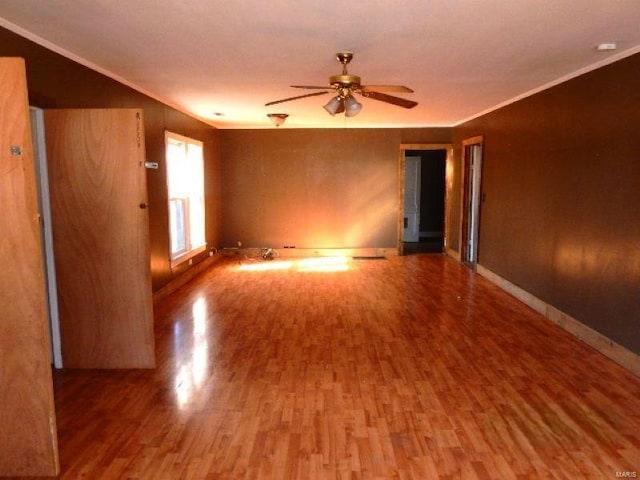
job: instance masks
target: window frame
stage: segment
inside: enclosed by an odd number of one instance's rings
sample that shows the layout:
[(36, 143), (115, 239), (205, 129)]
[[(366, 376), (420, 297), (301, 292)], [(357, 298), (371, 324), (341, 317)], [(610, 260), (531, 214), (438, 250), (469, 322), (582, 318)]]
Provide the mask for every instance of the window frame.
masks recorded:
[[(165, 130), (165, 158), (167, 189), (168, 235), (170, 268), (172, 269), (190, 260), (207, 249), (206, 233), (205, 192), (204, 180), (205, 176), (203, 142), (198, 140)], [(202, 190), (197, 192), (191, 191), (186, 195), (182, 195), (172, 194), (171, 187), (169, 151), (169, 146), (172, 142), (177, 143), (181, 143), (185, 145), (185, 159), (188, 155), (188, 145), (196, 145), (202, 152), (202, 156), (201, 160), (202, 166)], [(183, 223), (185, 248), (173, 253), (172, 211), (172, 202), (180, 201), (183, 205)], [(190, 207), (194, 196), (201, 197), (202, 211), (202, 218), (203, 244), (193, 246), (191, 237), (192, 233)]]

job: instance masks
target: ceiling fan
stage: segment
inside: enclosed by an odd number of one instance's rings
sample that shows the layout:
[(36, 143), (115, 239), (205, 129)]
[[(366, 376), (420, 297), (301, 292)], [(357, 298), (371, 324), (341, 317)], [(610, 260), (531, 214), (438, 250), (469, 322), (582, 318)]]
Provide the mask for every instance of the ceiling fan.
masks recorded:
[(366, 98), (377, 100), (405, 108), (412, 108), (416, 106), (416, 102), (381, 92), (413, 93), (413, 90), (405, 86), (397, 85), (362, 85), (360, 76), (348, 74), (347, 67), (353, 57), (353, 52), (340, 52), (336, 54), (336, 58), (343, 66), (342, 74), (329, 76), (329, 86), (299, 85), (290, 85), (294, 88), (317, 90), (321, 91), (282, 99), (266, 103), (265, 106), (269, 106), (298, 99), (326, 94), (334, 91), (336, 95), (324, 107), (327, 112), (332, 115), (344, 112), (347, 117), (356, 116), (363, 107), (354, 96), (355, 92)]

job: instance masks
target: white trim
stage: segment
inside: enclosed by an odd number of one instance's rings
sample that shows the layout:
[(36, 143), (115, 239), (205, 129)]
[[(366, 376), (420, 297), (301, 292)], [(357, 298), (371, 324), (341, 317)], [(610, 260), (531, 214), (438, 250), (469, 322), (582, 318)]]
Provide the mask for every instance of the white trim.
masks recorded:
[(634, 374), (640, 377), (640, 356), (622, 346), (567, 314), (514, 284), (479, 264), (477, 264), (477, 273), (490, 281), (573, 335)]
[[(205, 244), (188, 251), (170, 260), (170, 264), (171, 270), (181, 265), (190, 260), (197, 255), (203, 252), (208, 248), (206, 242)], [(191, 265), (191, 263), (188, 264)]]
[[(192, 264), (191, 259), (201, 252), (205, 251), (207, 246), (206, 239), (206, 216), (205, 211), (206, 207), (205, 200), (204, 170), (205, 166), (204, 157), (204, 144), (202, 141), (165, 130), (165, 162), (167, 177), (167, 190), (169, 194), (167, 205), (170, 220), (169, 245), (169, 257), (171, 269), (183, 264), (188, 261), (190, 266)], [(185, 226), (185, 249), (177, 252), (173, 252), (172, 239), (173, 235), (171, 217), (171, 202), (177, 198), (177, 193), (171, 191), (171, 177), (169, 174), (169, 167), (170, 163), (169, 159), (168, 148), (171, 143), (185, 146), (184, 152), (189, 163), (189, 146), (199, 147), (201, 155), (198, 156), (198, 160), (202, 167), (201, 176), (202, 174), (202, 191), (197, 192), (197, 198), (202, 200), (202, 227), (204, 238), (200, 239), (205, 243), (196, 242), (195, 246), (192, 237), (191, 205), (201, 202), (192, 202), (194, 195), (194, 189), (187, 192), (181, 192), (186, 196), (183, 204), (186, 206), (184, 210)]]
[(168, 142), (172, 140), (179, 142), (185, 143), (192, 144), (199, 146), (204, 149), (204, 142), (200, 140), (182, 135), (169, 130), (165, 130), (164, 134), (165, 140), (165, 147)]

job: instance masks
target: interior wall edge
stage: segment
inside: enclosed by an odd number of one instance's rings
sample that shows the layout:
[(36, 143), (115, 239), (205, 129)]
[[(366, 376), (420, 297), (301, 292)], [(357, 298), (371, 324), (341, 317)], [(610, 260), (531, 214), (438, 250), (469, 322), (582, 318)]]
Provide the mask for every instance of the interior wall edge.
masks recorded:
[(444, 253), (449, 256), (458, 261), (458, 262), (462, 262), (461, 258), (461, 254), (459, 251), (449, 248), (445, 247)]
[(194, 264), (187, 270), (180, 275), (175, 277), (160, 288), (153, 292), (153, 300), (154, 304), (165, 298), (177, 290), (213, 265), (222, 258), (222, 254), (219, 251), (196, 264)]
[[(640, 53), (580, 76), (456, 127), (453, 132), (457, 166), (461, 162), (463, 139), (483, 134), (482, 198), (480, 218), (479, 261), (490, 269), (592, 329), (636, 354), (640, 354), (640, 337), (638, 329), (640, 298), (636, 295), (640, 271), (640, 252), (636, 247), (640, 232), (640, 224), (635, 220), (640, 212), (640, 163), (636, 160), (640, 142), (636, 132), (640, 116), (640, 94), (637, 88), (637, 77), (640, 70)], [(460, 187), (459, 171), (453, 182)]]
[(477, 273), (542, 315), (577, 338), (620, 365), (635, 375), (640, 377), (640, 356), (620, 345), (611, 339), (593, 329), (555, 307), (545, 302), (529, 292), (512, 283), (484, 266), (477, 264)]

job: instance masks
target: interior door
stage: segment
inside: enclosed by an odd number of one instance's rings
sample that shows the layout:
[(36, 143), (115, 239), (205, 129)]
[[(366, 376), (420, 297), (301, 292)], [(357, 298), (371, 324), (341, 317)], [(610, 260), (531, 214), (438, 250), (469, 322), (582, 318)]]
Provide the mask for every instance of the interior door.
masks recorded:
[(470, 148), (471, 153), (470, 198), (469, 241), (469, 252), (468, 261), (473, 263), (477, 262), (477, 258), (479, 235), (479, 221), (480, 207), (481, 185), (482, 155), (482, 150), (481, 145), (471, 145)]
[(404, 235), (403, 237), (405, 242), (419, 242), (420, 221), (420, 196), (421, 160), (421, 156), (406, 156), (405, 160), (404, 221)]
[(0, 253), (3, 263), (0, 273), (0, 476), (52, 476), (58, 473), (57, 444), (45, 294), (44, 270), (36, 196), (36, 183), (28, 107), (24, 60), (16, 58), (0, 58), (0, 204), (2, 211), (0, 219)]
[(463, 235), (462, 254), (462, 260), (470, 264), (475, 264), (478, 259), (479, 229), (480, 221), (481, 185), (482, 155), (482, 140), (479, 136), (463, 141), (463, 154), (464, 174), (465, 178), (463, 192), (463, 207), (462, 230)]
[(146, 180), (144, 167), (145, 155), (142, 113), (139, 109), (85, 109), (81, 110), (45, 110), (45, 126), (50, 189), (63, 361), (67, 368), (151, 368), (155, 366), (151, 285), (150, 273)]

